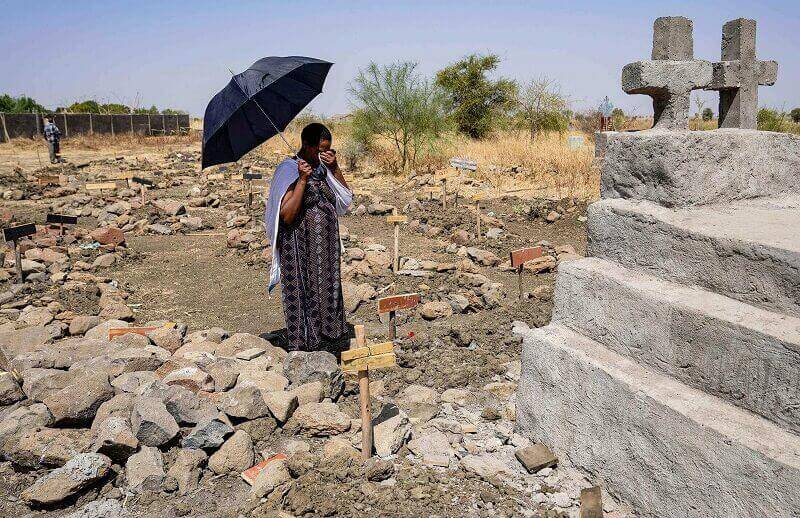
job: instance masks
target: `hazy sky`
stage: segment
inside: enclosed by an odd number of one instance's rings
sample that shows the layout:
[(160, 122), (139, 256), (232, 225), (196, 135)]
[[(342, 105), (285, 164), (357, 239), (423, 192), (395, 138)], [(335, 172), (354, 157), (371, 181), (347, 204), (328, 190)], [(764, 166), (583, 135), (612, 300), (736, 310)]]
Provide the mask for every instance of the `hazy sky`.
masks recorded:
[[(758, 57), (779, 61), (779, 77), (776, 86), (760, 88), (760, 104), (785, 109), (800, 106), (800, 0), (742, 1), (734, 0), (654, 1), (632, 0), (532, 2), (491, 0), (362, 2), (350, 1), (132, 1), (36, 1), (0, 0), (4, 21), (0, 36), (0, 92), (30, 95), (50, 108), (90, 98), (113, 102), (183, 109), (201, 117), (210, 98), (229, 81), (229, 68), (238, 72), (266, 55), (307, 55), (335, 62), (323, 93), (312, 104), (312, 109), (330, 115), (349, 110), (347, 87), (359, 68), (371, 62), (386, 63), (404, 59), (418, 62), (420, 72), (428, 76), (467, 53), (498, 53), (503, 60), (498, 74), (523, 81), (543, 74), (559, 81), (577, 109), (597, 106), (605, 94), (626, 111), (643, 115), (653, 113), (649, 97), (624, 95), (620, 87), (620, 73), (624, 64), (650, 57), (653, 19), (666, 15), (682, 15), (694, 19), (695, 57), (711, 60), (719, 60), (722, 23), (740, 16), (758, 20)], [(710, 105), (716, 110), (717, 94), (705, 93)]]

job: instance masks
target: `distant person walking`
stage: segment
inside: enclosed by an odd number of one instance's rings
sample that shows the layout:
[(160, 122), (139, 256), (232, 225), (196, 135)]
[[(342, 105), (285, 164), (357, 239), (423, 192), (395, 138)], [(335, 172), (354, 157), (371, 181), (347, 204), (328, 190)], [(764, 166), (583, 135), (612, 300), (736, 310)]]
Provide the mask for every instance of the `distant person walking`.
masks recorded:
[(272, 182), (265, 215), (267, 232), (271, 240), (273, 254), (269, 290), (280, 281), (283, 306), (290, 350), (314, 351), (327, 350), (334, 353), (346, 347), (346, 339), (349, 331), (345, 317), (340, 270), (341, 251), (337, 216), (346, 213), (352, 201), (352, 195), (338, 165), (335, 152), (331, 149), (332, 135), (323, 124), (313, 123), (304, 128), (301, 135), (302, 147), (295, 157), (284, 160), (277, 168)]
[(61, 133), (59, 129), (55, 124), (52, 116), (48, 116), (43, 120), (45, 121), (44, 128), (44, 135), (48, 145), (51, 165), (63, 161), (60, 156), (60, 141)]

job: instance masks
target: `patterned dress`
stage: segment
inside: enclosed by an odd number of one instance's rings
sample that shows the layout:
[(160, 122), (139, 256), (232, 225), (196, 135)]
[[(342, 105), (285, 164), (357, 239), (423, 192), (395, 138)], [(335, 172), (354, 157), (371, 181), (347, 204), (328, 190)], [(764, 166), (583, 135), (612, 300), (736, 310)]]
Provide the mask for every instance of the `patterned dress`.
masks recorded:
[(310, 177), (306, 187), (300, 212), (291, 224), (279, 223), (277, 242), (281, 275), (281, 292), (290, 350), (312, 351), (338, 349), (347, 332), (340, 273), (340, 241), (334, 194), (325, 180), (326, 170), (320, 166)]

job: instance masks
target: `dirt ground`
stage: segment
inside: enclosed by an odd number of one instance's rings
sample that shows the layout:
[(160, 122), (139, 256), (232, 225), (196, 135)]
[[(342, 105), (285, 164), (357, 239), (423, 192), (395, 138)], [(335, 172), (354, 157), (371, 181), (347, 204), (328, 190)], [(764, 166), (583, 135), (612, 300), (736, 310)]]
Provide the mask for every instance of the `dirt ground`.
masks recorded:
[[(259, 252), (228, 247), (227, 212), (246, 213), (243, 193), (234, 185), (220, 187), (220, 206), (188, 208), (191, 215), (201, 217), (207, 228), (168, 235), (130, 234), (127, 241), (129, 253), (102, 274), (115, 280), (130, 295), (127, 300), (137, 323), (165, 320), (183, 322), (192, 330), (220, 327), (232, 331), (271, 337), (284, 326), (279, 288), (267, 295), (268, 264)], [(510, 334), (511, 322), (521, 320), (536, 328), (549, 322), (555, 272), (523, 272), (523, 291), (540, 295), (519, 300), (516, 271), (496, 266), (478, 266), (479, 273), (502, 285), (497, 307), (475, 309), (430, 321), (422, 318), (417, 310), (400, 314), (397, 343), (398, 367), (380, 372), (375, 378), (384, 382), (385, 396), (394, 396), (410, 384), (425, 385), (441, 392), (449, 388), (479, 388), (499, 378), (508, 363), (519, 360), (521, 344)], [(519, 515), (519, 508), (528, 506), (536, 516), (560, 516), (561, 512), (537, 506), (526, 491), (460, 471), (443, 476), (399, 456), (395, 484), (391, 487), (357, 478), (361, 465), (326, 465), (313, 470), (297, 465), (298, 483), (284, 498), (280, 507), (298, 516), (465, 516), (465, 504), (475, 516)], [(571, 247), (579, 256), (586, 253), (585, 202), (525, 199), (513, 194), (493, 192), (483, 203), (484, 232), (498, 223), (503, 229), (500, 238), (473, 239), (468, 244), (506, 259), (510, 250), (543, 242), (546, 248)], [(465, 194), (458, 205), (443, 210), (438, 200), (427, 200), (412, 180), (381, 177), (368, 178), (355, 171), (351, 187), (371, 193), (357, 196), (353, 206), (386, 203), (407, 211), (410, 220), (421, 222), (423, 229), (403, 226), (400, 235), (400, 256), (454, 264), (461, 260), (449, 236), (459, 229), (474, 234), (475, 211)], [(254, 503), (246, 498), (247, 488), (235, 477), (203, 477), (200, 491), (181, 497), (149, 492), (125, 500), (126, 508), (136, 516), (274, 516), (274, 502)], [(353, 282), (366, 282), (382, 294), (419, 292), (423, 302), (442, 299), (452, 288), (452, 275), (437, 273), (421, 277), (383, 271)], [(339, 219), (347, 246), (383, 245), (391, 252), (394, 233), (385, 215), (349, 214)], [(68, 143), (64, 151), (72, 163), (110, 160), (122, 155), (131, 168), (154, 172), (153, 163), (174, 151), (197, 152), (192, 146), (153, 150), (143, 149), (83, 150), (71, 154)], [(13, 472), (6, 462), (0, 488), (2, 514), (37, 515), (19, 502), (16, 494), (35, 479), (35, 473)], [(361, 304), (348, 318), (350, 324), (364, 324), (371, 341), (387, 337), (387, 323), (378, 316), (374, 299)], [(8, 174), (17, 167), (31, 175), (39, 169), (35, 150), (0, 148), (0, 172)], [(18, 221), (42, 221), (53, 200), (2, 200)], [(200, 182), (199, 166), (195, 164), (164, 189), (153, 191), (151, 196), (186, 200), (190, 185)], [(275, 444), (284, 432), (266, 423), (251, 426), (251, 436), (264, 435), (263, 445)], [(355, 418), (358, 413), (356, 386), (351, 381), (340, 404)], [(62, 295), (64, 305), (75, 312), (85, 310), (97, 301)], [(76, 505), (119, 490), (110, 483), (83, 494)], [(263, 215), (262, 201), (258, 195), (245, 229), (258, 224)], [(548, 223), (544, 216), (561, 205), (560, 218)], [(468, 181), (463, 194), (480, 190), (481, 186)], [(97, 221), (83, 217), (80, 225), (91, 229)], [(431, 226), (443, 228), (438, 235), (424, 229)]]

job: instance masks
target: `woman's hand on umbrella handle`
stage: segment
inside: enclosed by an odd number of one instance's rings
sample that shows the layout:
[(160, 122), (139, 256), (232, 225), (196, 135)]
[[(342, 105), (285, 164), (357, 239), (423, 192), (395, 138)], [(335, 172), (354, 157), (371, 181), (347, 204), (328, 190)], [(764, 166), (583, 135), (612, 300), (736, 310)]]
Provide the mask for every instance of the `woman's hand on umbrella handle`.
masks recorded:
[(306, 181), (311, 174), (312, 174), (313, 170), (310, 164), (304, 160), (300, 159), (298, 161), (298, 171), (300, 180)]

